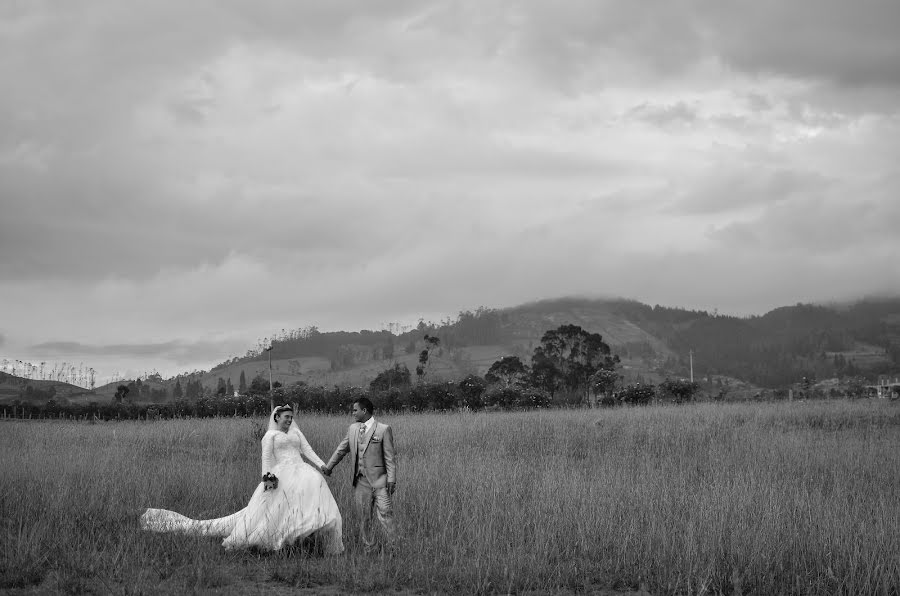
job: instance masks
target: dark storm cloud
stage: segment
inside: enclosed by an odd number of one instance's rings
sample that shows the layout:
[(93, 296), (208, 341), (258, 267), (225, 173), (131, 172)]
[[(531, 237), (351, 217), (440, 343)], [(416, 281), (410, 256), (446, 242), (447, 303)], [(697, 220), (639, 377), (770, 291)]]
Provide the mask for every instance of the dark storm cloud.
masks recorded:
[(900, 23), (900, 4), (892, 0), (867, 0), (849, 3), (841, 0), (801, 0), (790, 2), (763, 0), (755, 2), (722, 2), (703, 5), (709, 12), (703, 19), (708, 25), (707, 32), (714, 50), (736, 68), (753, 73), (774, 73), (790, 77), (820, 79), (844, 86), (900, 86), (900, 37), (896, 34)]
[(578, 2), (532, 4), (524, 10), (516, 45), (549, 79), (577, 88), (579, 84), (613, 85), (616, 63), (633, 67), (632, 76), (642, 77), (640, 70), (657, 77), (675, 78), (704, 60), (717, 58), (740, 72), (824, 82), (847, 89), (865, 85), (878, 94), (878, 88), (900, 86), (900, 4), (893, 0), (865, 0), (851, 3), (840, 0), (762, 0), (758, 2), (731, 1), (707, 3), (680, 1), (619, 2), (586, 0)]
[(344, 202), (304, 197), (276, 198), (244, 197), (241, 193), (221, 194), (211, 200), (185, 201), (152, 184), (153, 179), (128, 181), (81, 173), (51, 178), (39, 175), (8, 177), (0, 181), (4, 197), (4, 216), (0, 221), (0, 279), (24, 279), (42, 277), (97, 279), (106, 277), (145, 278), (167, 268), (177, 268), (197, 263), (219, 263), (232, 252), (270, 257), (293, 252), (312, 254), (327, 261), (346, 252), (354, 253), (366, 244), (391, 244), (383, 229), (365, 225), (366, 215), (378, 212), (376, 203), (361, 201)]
[[(615, 84), (614, 64), (644, 68), (654, 74), (675, 77), (705, 58), (717, 57), (741, 71), (829, 81), (839, 85), (896, 86), (900, 81), (900, 42), (895, 32), (900, 21), (900, 4), (892, 0), (866, 0), (850, 3), (839, 0), (815, 0), (702, 3), (654, 0), (636, 3), (586, 0), (561, 3), (510, 4), (499, 7), (431, 2), (191, 2), (141, 2), (125, 5), (99, 1), (67, 5), (6, 4), (10, 32), (1, 38), (5, 52), (2, 74), (18, 83), (7, 90), (5, 131), (28, 127), (35, 115), (57, 133), (80, 139), (103, 121), (115, 121), (123, 106), (151, 92), (162, 78), (217, 55), (236, 42), (262, 42), (319, 60), (354, 64), (381, 77), (414, 80), (433, 76), (435, 64), (452, 64), (453, 56), (446, 53), (467, 51), (526, 70), (535, 69), (574, 92), (580, 83)], [(175, 109), (197, 118), (196, 106), (175, 105)], [(79, 114), (79, 127), (71, 117)]]

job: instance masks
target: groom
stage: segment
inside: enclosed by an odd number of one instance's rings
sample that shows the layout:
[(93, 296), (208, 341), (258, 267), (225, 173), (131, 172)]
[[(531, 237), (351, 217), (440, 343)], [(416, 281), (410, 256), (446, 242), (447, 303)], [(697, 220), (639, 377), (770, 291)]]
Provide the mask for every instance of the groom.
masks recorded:
[(366, 553), (375, 548), (375, 538), (372, 531), (372, 518), (374, 512), (390, 543), (394, 542), (396, 533), (393, 515), (392, 496), (396, 488), (396, 475), (395, 454), (392, 431), (389, 425), (376, 422), (373, 416), (373, 403), (365, 396), (353, 402), (352, 415), (356, 422), (350, 425), (346, 436), (338, 446), (328, 462), (321, 469), (327, 476), (348, 452), (353, 458), (352, 480), (356, 509), (361, 518), (361, 534)]

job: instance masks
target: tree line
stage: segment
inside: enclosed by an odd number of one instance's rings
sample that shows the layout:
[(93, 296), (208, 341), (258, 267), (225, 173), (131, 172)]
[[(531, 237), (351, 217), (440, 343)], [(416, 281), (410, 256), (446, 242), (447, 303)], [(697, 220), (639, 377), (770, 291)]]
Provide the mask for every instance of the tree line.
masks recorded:
[(620, 360), (598, 334), (589, 332), (576, 325), (564, 325), (545, 333), (527, 365), (517, 356), (505, 357), (495, 362), (483, 377), (472, 373), (459, 381), (432, 380), (429, 376), (429, 353), (442, 343), (439, 337), (425, 334), (425, 349), (420, 353), (414, 379), (406, 365), (396, 364), (377, 375), (367, 387), (327, 388), (299, 382), (287, 387), (275, 382), (270, 393), (267, 379), (258, 374), (248, 385), (242, 373), (239, 393), (231, 392), (230, 380), (220, 380), (216, 391), (204, 389), (197, 380), (189, 380), (183, 392), (179, 381), (176, 385), (174, 402), (139, 404), (128, 396), (153, 396), (153, 389), (137, 380), (119, 386), (112, 404), (62, 405), (51, 399), (42, 406), (19, 402), (13, 404), (12, 415), (18, 417), (49, 418), (60, 417), (116, 419), (265, 415), (272, 403), (294, 403), (302, 410), (326, 413), (345, 412), (356, 399), (369, 396), (385, 412), (466, 409), (526, 409), (586, 405), (646, 404), (663, 395), (677, 402), (690, 401), (697, 390), (697, 384), (679, 380), (668, 380), (657, 387), (644, 385), (621, 386), (621, 377), (616, 370)]

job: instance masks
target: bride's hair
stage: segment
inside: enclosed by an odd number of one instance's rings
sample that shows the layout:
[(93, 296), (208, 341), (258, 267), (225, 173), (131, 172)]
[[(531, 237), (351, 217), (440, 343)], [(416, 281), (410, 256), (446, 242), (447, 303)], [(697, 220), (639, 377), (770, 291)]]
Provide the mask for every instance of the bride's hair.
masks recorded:
[(288, 411), (293, 412), (292, 406), (288, 405), (283, 405), (275, 408), (273, 415), (273, 420), (277, 420), (277, 419), (283, 412)]

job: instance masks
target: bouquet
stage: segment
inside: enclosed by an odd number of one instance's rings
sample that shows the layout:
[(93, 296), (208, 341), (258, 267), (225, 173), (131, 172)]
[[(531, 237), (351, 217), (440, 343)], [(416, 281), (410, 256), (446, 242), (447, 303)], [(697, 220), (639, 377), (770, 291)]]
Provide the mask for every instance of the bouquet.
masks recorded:
[(264, 491), (273, 490), (277, 488), (278, 484), (278, 478), (272, 472), (268, 472), (262, 476), (262, 481), (264, 485)]

